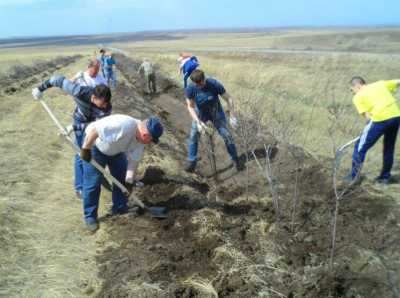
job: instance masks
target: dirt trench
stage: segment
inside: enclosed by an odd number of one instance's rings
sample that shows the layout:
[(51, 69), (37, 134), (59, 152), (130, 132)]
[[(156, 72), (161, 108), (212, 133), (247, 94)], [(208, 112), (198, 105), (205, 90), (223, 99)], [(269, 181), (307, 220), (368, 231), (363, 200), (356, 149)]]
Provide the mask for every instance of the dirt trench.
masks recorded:
[[(152, 97), (144, 95), (142, 83), (136, 73), (137, 61), (119, 55), (120, 71), (128, 83), (119, 85), (113, 96), (116, 110), (141, 117), (156, 113), (162, 117), (166, 128), (166, 134), (159, 145), (149, 149), (145, 157), (143, 177), (144, 186), (137, 195), (149, 205), (166, 206), (169, 212), (167, 220), (155, 220), (146, 215), (129, 215), (108, 219), (111, 243), (97, 258), (103, 285), (97, 297), (389, 297), (398, 297), (400, 281), (400, 244), (399, 205), (393, 198), (371, 194), (371, 190), (356, 187), (342, 202), (338, 220), (338, 238), (334, 269), (329, 268), (331, 219), (334, 206), (329, 167), (296, 148), (297, 156), (301, 155), (304, 166), (297, 168), (292, 148), (266, 138), (262, 141), (274, 144), (274, 155), (270, 157), (276, 173), (281, 215), (279, 222), (269, 190), (253, 159), (249, 161), (249, 187), (246, 191), (246, 175), (231, 168), (222, 142), (216, 140), (218, 169), (221, 173), (217, 184), (211, 175), (204, 146), (200, 150), (202, 158), (197, 174), (186, 174), (182, 169), (186, 154), (186, 140), (189, 130), (190, 120), (185, 109), (182, 92), (176, 84), (162, 75), (158, 75), (160, 93)], [(297, 211), (292, 222), (294, 183), (296, 176), (299, 181)]]
[(33, 84), (37, 84), (43, 80), (49, 78), (53, 72), (61, 69), (66, 66), (72, 64), (83, 57), (80, 55), (75, 55), (73, 56), (61, 56), (47, 61), (45, 60), (37, 60), (32, 66), (20, 65), (16, 65), (8, 70), (7, 74), (3, 74), (0, 78), (0, 96), (5, 95), (11, 95), (17, 92), (25, 89)]

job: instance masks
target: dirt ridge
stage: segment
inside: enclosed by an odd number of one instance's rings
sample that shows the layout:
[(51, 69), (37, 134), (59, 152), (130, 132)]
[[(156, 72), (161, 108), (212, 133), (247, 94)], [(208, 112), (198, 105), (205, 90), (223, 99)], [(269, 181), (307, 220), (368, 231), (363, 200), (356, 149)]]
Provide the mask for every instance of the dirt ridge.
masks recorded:
[[(277, 171), (278, 187), (281, 199), (281, 221), (277, 223), (272, 200), (254, 161), (249, 162), (250, 178), (249, 196), (246, 200), (243, 184), (246, 178), (229, 168), (217, 188), (210, 178), (206, 179), (207, 163), (201, 161), (198, 175), (189, 175), (177, 168), (174, 175), (163, 164), (181, 165), (186, 153), (176, 144), (185, 144), (189, 127), (186, 117), (186, 112), (179, 87), (174, 83), (155, 97), (129, 97), (129, 93), (143, 94), (135, 69), (137, 62), (127, 57), (118, 58), (126, 67), (119, 69), (132, 85), (120, 85), (114, 98), (123, 99), (114, 105), (122, 107), (126, 113), (137, 113), (136, 108), (140, 106), (140, 114), (145, 116), (155, 112), (164, 116), (167, 132), (160, 146), (151, 148), (146, 156), (145, 187), (137, 194), (149, 204), (168, 206), (169, 210), (168, 220), (158, 221), (145, 216), (134, 217), (128, 216), (108, 220), (110, 237), (119, 245), (108, 248), (97, 258), (104, 284), (97, 297), (209, 297), (217, 294), (221, 297), (395, 297), (396, 289), (393, 285), (400, 284), (400, 269), (398, 244), (400, 240), (399, 210), (397, 202), (393, 198), (373, 196), (366, 188), (357, 188), (342, 202), (338, 222), (338, 232), (337, 249), (334, 269), (329, 268), (330, 224), (334, 203), (329, 169), (307, 154), (303, 153), (304, 167), (297, 169), (289, 147), (284, 144), (278, 144), (272, 162)], [(298, 211), (295, 217), (294, 232), (291, 225), (291, 211), (294, 179), (298, 170), (300, 180)], [(219, 144), (221, 158), (226, 159), (225, 149)], [(385, 266), (379, 261), (378, 254), (385, 260)], [(221, 163), (219, 168), (225, 168), (227, 164)]]

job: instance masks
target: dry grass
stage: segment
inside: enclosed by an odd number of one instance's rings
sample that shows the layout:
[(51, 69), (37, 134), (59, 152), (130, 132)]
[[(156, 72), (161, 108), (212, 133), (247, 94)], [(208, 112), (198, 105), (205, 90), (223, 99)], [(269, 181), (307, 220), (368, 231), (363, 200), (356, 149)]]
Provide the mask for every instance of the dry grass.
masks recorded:
[[(266, 110), (266, 124), (269, 129), (280, 126), (279, 121), (291, 127), (296, 133), (289, 139), (282, 140), (302, 147), (317, 156), (333, 157), (332, 141), (328, 130), (331, 123), (329, 109), (333, 105), (342, 105), (346, 111), (343, 117), (346, 128), (346, 133), (337, 133), (337, 144), (343, 144), (361, 132), (364, 122), (357, 114), (351, 102), (352, 96), (348, 90), (348, 79), (357, 74), (364, 76), (369, 82), (384, 79), (398, 78), (397, 70), (400, 66), (400, 59), (378, 54), (331, 53), (323, 54), (267, 54), (221, 53), (195, 53), (199, 57), (201, 66), (207, 73), (223, 82), (228, 91), (234, 98), (240, 108), (240, 99), (251, 97), (257, 99), (257, 105)], [(181, 83), (176, 60), (178, 51), (174, 53), (159, 53), (139, 52), (135, 51), (130, 54), (138, 58), (146, 56), (158, 64), (163, 72), (168, 74), (174, 79)], [(375, 169), (380, 167), (381, 144), (377, 144), (367, 156), (365, 169)], [(348, 165), (351, 149), (342, 164)], [(396, 156), (400, 156), (399, 143)]]
[[(11, 97), (1, 98), (0, 136), (0, 153), (3, 157), (1, 161), (0, 176), (2, 181), (0, 201), (0, 236), (2, 245), (0, 251), (0, 296), (11, 297), (74, 297), (91, 296), (100, 287), (95, 260), (97, 242), (108, 237), (105, 232), (101, 231), (95, 235), (90, 235), (83, 229), (82, 210), (82, 203), (75, 197), (73, 187), (73, 153), (67, 144), (61, 140), (54, 125), (39, 103), (32, 101), (30, 89)], [(71, 98), (56, 90), (49, 90), (46, 94), (46, 101), (65, 125), (70, 122), (74, 104)], [(61, 70), (68, 76), (83, 68), (87, 59), (82, 59), (79, 63)]]
[(189, 278), (188, 280), (184, 281), (184, 284), (188, 286), (192, 287), (200, 291), (201, 295), (200, 297), (205, 298), (218, 298), (219, 296), (217, 292), (210, 281), (204, 279), (198, 278)]

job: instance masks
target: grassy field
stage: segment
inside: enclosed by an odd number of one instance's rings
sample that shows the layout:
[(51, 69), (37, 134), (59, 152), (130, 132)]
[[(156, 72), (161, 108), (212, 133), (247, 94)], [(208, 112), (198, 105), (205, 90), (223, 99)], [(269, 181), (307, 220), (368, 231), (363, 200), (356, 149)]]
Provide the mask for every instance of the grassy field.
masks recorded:
[[(352, 102), (352, 95), (349, 90), (348, 82), (353, 75), (362, 75), (368, 82), (397, 78), (400, 65), (400, 58), (394, 58), (384, 54), (338, 53), (316, 54), (280, 53), (254, 54), (235, 52), (237, 53), (194, 52), (200, 60), (201, 68), (205, 70), (208, 75), (216, 78), (223, 82), (227, 90), (236, 100), (240, 109), (241, 102), (249, 100), (265, 111), (265, 118), (266, 124), (282, 141), (301, 146), (318, 156), (332, 157), (334, 148), (345, 143), (359, 134), (364, 125), (363, 119), (357, 114)], [(134, 57), (148, 57), (158, 64), (162, 72), (169, 74), (173, 79), (181, 81), (176, 60), (178, 53), (168, 53), (144, 52), (130, 50), (130, 54)], [(380, 168), (381, 156), (381, 145), (376, 145), (369, 154), (366, 169)], [(340, 106), (340, 117), (337, 121), (333, 119), (332, 108)], [(293, 130), (292, 136), (288, 137), (278, 127)], [(396, 155), (400, 156), (399, 149)]]
[[(160, 72), (181, 83), (176, 60), (180, 51), (190, 50), (199, 58), (202, 69), (223, 83), (236, 102), (238, 109), (242, 109), (245, 102), (251, 102), (260, 110), (264, 111), (264, 121), (268, 132), (283, 143), (298, 145), (323, 162), (323, 166), (329, 169), (334, 149), (360, 133), (364, 123), (352, 105), (347, 81), (354, 75), (364, 76), (368, 82), (384, 79), (400, 78), (400, 57), (392, 54), (400, 50), (400, 29), (328, 29), (322, 30), (290, 29), (265, 32), (229, 33), (172, 33), (179, 38), (172, 40), (106, 44), (124, 50), (128, 56), (137, 59), (148, 57), (158, 65)], [(0, 97), (0, 226), (0, 297), (78, 297), (93, 296), (101, 286), (95, 257), (108, 247), (110, 255), (125, 240), (115, 243), (110, 241), (107, 229), (102, 229), (94, 236), (86, 234), (82, 228), (81, 202), (75, 199), (72, 186), (72, 151), (60, 140), (52, 123), (39, 104), (31, 99), (30, 91), (36, 83), (13, 94)], [(84, 68), (87, 61), (98, 48), (90, 46), (66, 46), (8, 49), (0, 49), (0, 77), (17, 65), (31, 65), (40, 60), (50, 60), (60, 55), (69, 56), (80, 54), (84, 57), (56, 72), (69, 76)], [(46, 92), (46, 99), (65, 125), (69, 123), (74, 104), (69, 97), (56, 90)], [(369, 181), (377, 174), (381, 165), (381, 144), (369, 152), (365, 168)], [(372, 189), (383, 198), (387, 196), (397, 197), (400, 187), (397, 183), (385, 189)], [(393, 174), (399, 176), (400, 145), (398, 142)], [(110, 194), (104, 193), (102, 212), (109, 206)], [(350, 151), (344, 162), (343, 173), (349, 168)], [(152, 223), (151, 237), (156, 238), (157, 224)], [(178, 175), (181, 169), (173, 168), (174, 175)], [(263, 249), (267, 250), (268, 242), (265, 237)], [(276, 51), (262, 54), (264, 48)], [(257, 235), (259, 229), (266, 233), (267, 228), (257, 227)], [(139, 223), (147, 225), (146, 219), (140, 219)], [(254, 53), (241, 51), (256, 48)], [(161, 160), (158, 165), (169, 168)], [(174, 167), (178, 167), (178, 161), (174, 160)], [(143, 253), (147, 253), (147, 247), (143, 247)]]

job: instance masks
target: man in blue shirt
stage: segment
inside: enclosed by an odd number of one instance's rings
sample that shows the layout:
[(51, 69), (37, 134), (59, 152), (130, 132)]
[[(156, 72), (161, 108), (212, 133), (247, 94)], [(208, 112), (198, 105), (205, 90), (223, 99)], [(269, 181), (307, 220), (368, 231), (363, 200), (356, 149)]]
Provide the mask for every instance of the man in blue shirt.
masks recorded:
[(185, 54), (186, 53), (181, 53), (179, 59), (178, 57), (178, 62), (180, 62), (180, 72), (183, 74), (184, 78), (183, 77), (184, 83), (184, 88), (188, 87), (187, 86), (187, 81), (193, 71), (199, 67), (199, 63), (197, 57)]
[(100, 56), (98, 57), (98, 61), (99, 60), (101, 64), (100, 67), (103, 78), (105, 79), (106, 77), (104, 70), (105, 66), (106, 53), (104, 49), (100, 49)]
[(227, 112), (229, 116), (229, 121), (232, 127), (237, 126), (237, 121), (233, 114), (233, 100), (227, 92), (222, 84), (216, 80), (211, 78), (206, 79), (203, 71), (199, 69), (195, 69), (190, 76), (193, 83), (188, 86), (185, 90), (187, 106), (189, 112), (193, 120), (191, 130), (189, 141), (188, 156), (188, 166), (184, 169), (188, 172), (194, 172), (197, 163), (198, 141), (199, 133), (205, 133), (207, 129), (206, 123), (210, 120), (224, 141), (228, 152), (237, 170), (239, 171), (243, 170), (243, 165), (238, 156), (236, 147), (232, 136), (228, 128), (226, 117), (219, 98), (220, 95), (228, 104), (228, 108)]
[(114, 69), (114, 65), (116, 65), (116, 61), (114, 58), (113, 52), (112, 54), (111, 52), (107, 55), (105, 56), (104, 61), (104, 66), (103, 73), (105, 74), (105, 78), (109, 87), (115, 88), (116, 86), (116, 75)]

